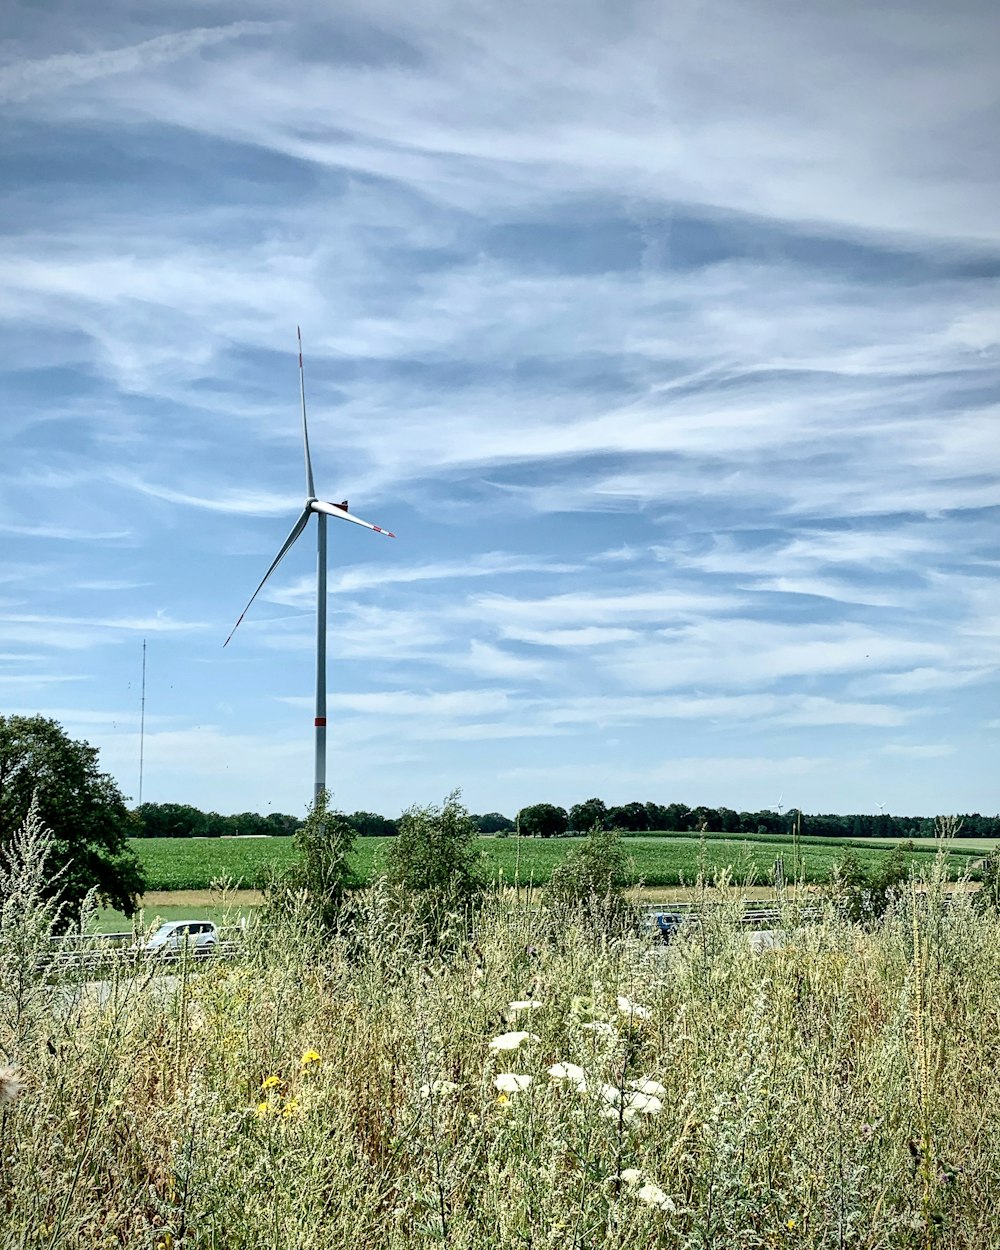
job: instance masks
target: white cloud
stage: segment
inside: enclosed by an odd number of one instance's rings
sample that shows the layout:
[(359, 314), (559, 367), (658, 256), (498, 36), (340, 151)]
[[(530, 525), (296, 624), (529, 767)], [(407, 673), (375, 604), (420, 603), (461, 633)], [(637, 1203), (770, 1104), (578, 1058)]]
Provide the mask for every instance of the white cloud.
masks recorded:
[[(988, 141), (995, 100), (990, 11), (953, 15), (945, 34), (932, 11), (901, 6), (865, 12), (852, 5), (834, 15), (809, 4), (793, 12), (765, 3), (716, 2), (696, 10), (634, 8), (626, 15), (595, 3), (575, 7), (571, 25), (551, 11), (519, 3), (489, 10), (480, 5), (409, 14), (396, 3), (341, 7), (327, 29), (314, 28), (311, 38), (331, 55), (304, 64), (276, 37), (263, 46), (235, 43), (224, 61), (151, 76), (140, 87), (130, 79), (111, 79), (90, 97), (93, 110), (112, 115), (122, 110), (229, 139), (252, 142), (318, 164), (404, 182), (440, 202), (494, 210), (574, 192), (629, 194), (643, 207), (677, 200), (730, 207), (796, 222), (834, 222), (842, 228), (995, 239), (995, 175), (987, 163), (957, 159)], [(410, 45), (408, 56), (351, 62), (336, 49), (342, 21)]]
[(132, 475), (121, 474), (116, 476), (121, 484), (148, 497), (188, 507), (241, 516), (287, 516), (291, 521), (302, 509), (302, 501), (290, 494), (280, 495), (250, 488), (242, 489), (230, 487), (220, 488), (214, 493), (209, 493), (210, 488), (205, 484), (200, 495), (146, 482)]
[(180, 33), (158, 36), (130, 46), (92, 52), (80, 52), (57, 54), (30, 61), (20, 61), (0, 67), (0, 100), (9, 104), (19, 103), (35, 96), (64, 92), (115, 75), (148, 73), (167, 62), (188, 57), (214, 45), (248, 35), (271, 33), (275, 26), (262, 22), (237, 22), (223, 27), (194, 29)]
[(443, 663), (451, 667), (470, 672), (484, 679), (512, 680), (517, 679), (530, 680), (541, 679), (550, 674), (550, 666), (544, 661), (525, 657), (477, 639), (471, 639), (467, 653), (454, 654), (443, 657)]
[[(848, 806), (874, 782), (942, 809), (989, 790), (994, 763), (967, 734), (1000, 667), (994, 521), (986, 511), (1000, 503), (1000, 443), (992, 437), (1000, 369), (996, 289), (998, 167), (985, 158), (997, 127), (990, 13), (938, 14), (922, 3), (867, 10), (720, 0), (686, 11), (581, 2), (572, 16), (518, 0), (409, 9), (394, 0), (353, 1), (320, 14), (296, 0), (264, 31), (265, 6), (222, 6), (211, 29), (176, 30), (165, 11), (138, 20), (111, 7), (42, 24), (16, 10), (0, 90), (14, 120), (0, 310), (9, 453), (0, 469), (4, 542), (0, 637), (18, 670), (91, 677), (109, 719), (87, 730), (130, 771), (135, 743), (115, 736), (139, 634), (159, 639), (156, 699), (171, 708), (159, 785), (217, 806), (308, 790), (309, 750), (278, 700), (309, 695), (314, 647), (312, 553), (298, 548), (225, 654), (201, 645), (206, 621), (222, 636), (297, 513), (301, 476), (294, 324), (303, 323), (316, 478), (404, 536), (398, 544), (364, 545), (330, 570), (331, 693), (344, 719), (330, 730), (343, 782), (369, 807), (466, 784), (492, 806), (515, 802), (515, 769), (530, 762), (536, 784), (679, 784), (659, 763), (674, 756), (720, 798), (753, 790), (753, 763), (717, 770), (750, 740), (759, 766), (802, 758), (804, 790)], [(370, 749), (389, 720), (404, 747), (388, 779)], [(884, 752), (905, 725), (906, 748), (963, 742), (954, 757)]]
[(957, 748), (951, 744), (937, 743), (915, 744), (901, 744), (891, 743), (884, 746), (882, 750), (885, 754), (904, 757), (917, 760), (943, 758), (951, 756), (956, 753)]

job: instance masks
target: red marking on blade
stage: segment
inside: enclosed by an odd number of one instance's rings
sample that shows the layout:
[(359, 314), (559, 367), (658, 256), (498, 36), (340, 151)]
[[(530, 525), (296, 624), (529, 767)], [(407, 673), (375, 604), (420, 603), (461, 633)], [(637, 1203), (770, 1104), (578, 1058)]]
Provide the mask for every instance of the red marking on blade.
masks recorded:
[(314, 722), (315, 727), (326, 727), (327, 721), (327, 717), (317, 717)]

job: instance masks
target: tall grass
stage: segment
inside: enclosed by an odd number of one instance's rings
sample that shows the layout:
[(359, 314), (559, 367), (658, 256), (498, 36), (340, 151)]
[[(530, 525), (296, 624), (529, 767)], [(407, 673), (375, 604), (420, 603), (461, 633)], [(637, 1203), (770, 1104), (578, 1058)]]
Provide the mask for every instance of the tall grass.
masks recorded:
[(938, 878), (923, 893), (905, 892), (876, 929), (851, 926), (831, 910), (805, 927), (789, 906), (783, 946), (757, 955), (736, 920), (743, 907), (738, 891), (701, 926), (666, 949), (632, 936), (612, 938), (573, 923), (554, 930), (544, 916), (498, 896), (481, 910), (473, 940), (445, 959), (426, 946), (394, 900), (377, 886), (355, 899), (352, 931), (327, 942), (294, 918), (278, 928), (251, 928), (244, 957), (163, 975), (117, 973), (98, 985), (36, 985), (17, 1017), (0, 1013), (0, 1065), (16, 1065), (26, 1086), (20, 1098), (0, 1104), (0, 1244), (4, 1247), (149, 1247), (153, 1250), (367, 1247), (544, 1248), (621, 1247), (994, 1247), (1000, 1244), (1000, 923), (959, 897), (946, 905)]

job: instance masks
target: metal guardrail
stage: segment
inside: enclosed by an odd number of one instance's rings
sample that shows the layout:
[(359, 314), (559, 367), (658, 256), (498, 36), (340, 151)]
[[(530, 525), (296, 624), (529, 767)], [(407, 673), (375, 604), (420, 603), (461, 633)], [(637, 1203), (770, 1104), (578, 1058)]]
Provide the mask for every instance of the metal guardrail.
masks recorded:
[(115, 969), (173, 967), (185, 960), (194, 965), (203, 965), (215, 960), (234, 958), (242, 949), (242, 943), (224, 940), (209, 947), (153, 952), (127, 949), (123, 944), (98, 945), (82, 949), (79, 944), (71, 943), (56, 946), (51, 952), (39, 955), (35, 962), (36, 970), (48, 974), (79, 972), (111, 971)]
[[(726, 904), (710, 904), (704, 908), (694, 904), (680, 903), (675, 905), (669, 904), (644, 904), (641, 909), (652, 921), (659, 916), (675, 916), (687, 921), (699, 922), (714, 910), (724, 908)], [(750, 902), (744, 909), (738, 919), (742, 925), (770, 924), (780, 924), (785, 914), (780, 908), (762, 903)], [(798, 911), (797, 915), (813, 917), (819, 914), (819, 909), (815, 907), (803, 907)]]

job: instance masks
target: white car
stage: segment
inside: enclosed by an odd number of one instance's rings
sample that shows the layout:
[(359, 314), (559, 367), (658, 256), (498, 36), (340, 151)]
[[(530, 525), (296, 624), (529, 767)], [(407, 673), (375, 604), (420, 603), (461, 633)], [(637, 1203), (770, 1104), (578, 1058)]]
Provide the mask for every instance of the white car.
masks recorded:
[(185, 949), (197, 958), (210, 955), (218, 940), (218, 931), (214, 922), (186, 920), (165, 922), (151, 936), (146, 942), (134, 948), (136, 953), (167, 958), (179, 957)]

